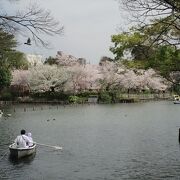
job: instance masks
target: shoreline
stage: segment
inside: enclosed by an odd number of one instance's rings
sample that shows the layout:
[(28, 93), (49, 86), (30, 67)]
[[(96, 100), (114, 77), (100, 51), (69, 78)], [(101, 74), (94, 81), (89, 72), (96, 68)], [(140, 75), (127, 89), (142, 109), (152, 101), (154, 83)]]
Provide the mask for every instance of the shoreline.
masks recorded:
[(86, 101), (79, 103), (70, 102), (67, 100), (65, 101), (56, 99), (50, 100), (48, 100), (44, 98), (43, 99), (37, 98), (33, 98), (33, 99), (29, 97), (21, 97), (16, 100), (0, 100), (0, 107), (1, 105), (18, 104), (55, 104), (62, 105), (79, 104), (110, 104), (127, 103), (134, 103), (147, 101), (151, 101), (168, 100), (173, 100), (172, 95), (173, 94), (122, 94), (120, 97), (116, 98), (111, 102), (96, 101), (90, 102), (88, 101), (88, 97)]

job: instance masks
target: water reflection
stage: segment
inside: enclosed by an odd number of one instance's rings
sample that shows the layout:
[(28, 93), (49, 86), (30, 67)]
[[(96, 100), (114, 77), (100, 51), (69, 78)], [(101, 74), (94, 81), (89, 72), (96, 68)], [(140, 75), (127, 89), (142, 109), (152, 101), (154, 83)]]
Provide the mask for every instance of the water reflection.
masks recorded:
[(34, 159), (36, 155), (36, 153), (32, 153), (34, 154), (21, 158), (19, 158), (19, 159), (15, 157), (10, 155), (10, 153), (8, 159), (10, 163), (14, 164), (12, 165), (23, 164), (27, 164), (28, 165), (29, 163), (29, 166)]

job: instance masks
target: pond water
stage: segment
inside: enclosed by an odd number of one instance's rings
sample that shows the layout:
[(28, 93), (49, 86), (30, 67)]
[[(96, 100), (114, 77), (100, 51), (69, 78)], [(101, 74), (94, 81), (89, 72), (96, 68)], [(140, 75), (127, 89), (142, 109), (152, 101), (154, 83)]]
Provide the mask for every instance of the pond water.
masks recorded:
[[(24, 180), (25, 179), (44, 180), (48, 179), (59, 180), (97, 180), (144, 179), (176, 179), (180, 178), (180, 146), (178, 140), (178, 133), (180, 126), (180, 105), (175, 105), (169, 101), (161, 101), (159, 102), (148, 102), (129, 104), (101, 105), (56, 106), (44, 105), (36, 105), (36, 106), (24, 104), (18, 105), (11, 105), (3, 107), (4, 114), (0, 119), (0, 179)], [(12, 161), (9, 157), (8, 146), (15, 138), (20, 133), (18, 132), (23, 128), (32, 133), (34, 140), (40, 143), (64, 147), (62, 151), (42, 146), (38, 146), (35, 156), (16, 161)], [(12, 117), (5, 117), (10, 113)]]

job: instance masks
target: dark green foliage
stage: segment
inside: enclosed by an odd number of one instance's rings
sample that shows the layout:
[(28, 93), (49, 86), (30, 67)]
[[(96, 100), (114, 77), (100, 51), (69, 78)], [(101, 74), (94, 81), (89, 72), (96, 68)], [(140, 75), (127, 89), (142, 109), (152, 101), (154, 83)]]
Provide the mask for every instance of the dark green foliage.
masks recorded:
[(86, 100), (86, 98), (81, 97), (73, 95), (74, 96), (69, 96), (69, 98), (68, 99), (70, 103), (77, 104), (81, 104), (85, 102)]
[[(172, 76), (172, 75), (180, 71), (180, 50), (178, 46), (173, 43), (172, 44), (167, 40), (166, 42), (161, 36), (169, 35), (175, 39), (179, 39), (180, 34), (177, 31), (177, 29), (174, 29), (173, 26), (166, 24), (162, 21), (168, 21), (172, 20), (172, 17), (168, 17), (160, 20), (154, 20), (151, 25), (140, 28), (135, 27), (131, 28), (129, 33), (123, 33), (116, 35), (112, 35), (112, 42), (114, 43), (114, 47), (109, 48), (115, 56), (115, 61), (120, 60), (125, 65), (130, 68), (138, 68), (145, 69), (152, 68), (159, 72), (162, 76), (166, 78), (174, 84), (179, 85), (180, 81), (177, 74)], [(127, 58), (124, 54), (128, 53), (131, 55), (131, 59)], [(163, 34), (159, 33), (163, 30)]]
[(112, 58), (105, 56), (103, 56), (100, 60), (99, 64), (100, 66), (104, 64), (103, 63), (107, 61), (111, 62), (114, 61)]
[(123, 64), (130, 68), (136, 68), (145, 69), (152, 68), (158, 71), (163, 76), (167, 78), (168, 78), (171, 72), (173, 72), (180, 71), (180, 50), (170, 46), (160, 46), (156, 48), (156, 50), (143, 61), (139, 60), (130, 60), (132, 61), (126, 60), (122, 60)]
[(14, 37), (14, 35), (6, 33), (7, 32), (2, 31), (2, 29), (0, 29), (0, 89), (1, 91), (4, 87), (8, 87), (10, 85), (11, 79), (11, 70), (14, 69), (27, 69), (28, 67), (28, 63), (26, 59), (24, 57), (23, 53), (19, 52), (13, 49), (16, 47), (17, 43)]
[(67, 101), (69, 96), (69, 95), (62, 92), (54, 92), (46, 91), (48, 92), (37, 93), (31, 94), (32, 97), (37, 98), (51, 100), (58, 100)]
[(114, 43), (114, 47), (112, 47), (110, 48), (111, 52), (115, 55), (115, 60), (118, 60), (124, 58), (124, 54), (127, 52), (134, 56), (134, 59), (140, 58), (140, 60), (146, 58), (144, 57), (148, 56), (147, 52), (145, 52), (145, 48), (146, 50), (147, 48), (143, 43), (145, 40), (147, 36), (146, 34), (136, 31), (133, 31), (133, 30), (129, 33), (124, 33), (126, 32), (117, 35), (113, 35), (112, 38), (112, 42)]
[(137, 45), (133, 47), (131, 53), (134, 59), (134, 60), (141, 61), (145, 61), (150, 55), (154, 53), (154, 50), (153, 49), (148, 47), (149, 46), (141, 45)]
[(3, 89), (5, 90), (1, 91), (0, 98), (0, 100), (5, 101), (13, 100), (14, 98), (13, 94), (11, 92), (10, 93), (8, 89)]
[(173, 84), (173, 89), (172, 90), (178, 94), (180, 95), (180, 85), (175, 84), (174, 86)]
[(28, 69), (28, 62), (24, 56), (24, 54), (18, 51), (7, 51), (9, 52), (4, 52), (2, 59), (0, 60), (0, 64), (1, 66), (5, 66), (9, 68), (10, 69)]
[(138, 60), (134, 61), (134, 60), (131, 61), (127, 60), (123, 60), (122, 63), (128, 68), (144, 69), (147, 69), (147, 63), (144, 61)]
[[(114, 44), (114, 46), (110, 48), (111, 52), (115, 55), (115, 60), (126, 58), (124, 55), (128, 52), (128, 53), (132, 55), (133, 60), (145, 60), (154, 53), (159, 46), (169, 46), (178, 48), (178, 45), (180, 37), (180, 31), (175, 28), (174, 24), (169, 24), (165, 22), (172, 22), (172, 21), (176, 24), (174, 20), (174, 17), (170, 16), (165, 18), (157, 19), (152, 20), (150, 25), (142, 27), (138, 25), (135, 27), (130, 28), (129, 32), (124, 32), (120, 34), (114, 35), (113, 35), (111, 40)], [(166, 38), (168, 35), (169, 39)]]
[(98, 101), (104, 103), (111, 103), (112, 101), (112, 97), (109, 93), (108, 91), (102, 91), (99, 93), (99, 97)]
[(15, 50), (14, 48), (15, 48), (17, 44), (17, 40), (16, 42), (14, 35), (10, 34), (9, 34), (6, 32), (2, 31), (2, 29), (0, 29), (0, 64), (1, 66), (5, 66), (11, 69), (27, 69), (28, 67), (28, 63), (26, 59), (24, 58), (24, 54), (20, 52)]
[(14, 35), (8, 33), (3, 31), (4, 30), (0, 29), (0, 53), (1, 53), (5, 52), (10, 51), (14, 48), (16, 47), (17, 43), (15, 39), (14, 40)]
[(82, 97), (88, 98), (90, 95), (97, 95), (97, 92), (87, 91), (85, 92), (81, 92), (77, 94), (77, 96)]
[(151, 55), (148, 60), (146, 65), (149, 67), (153, 68), (159, 71), (161, 75), (167, 78), (169, 78), (171, 72), (173, 72), (180, 71), (180, 50), (178, 50), (170, 46), (162, 46), (158, 47), (154, 54)]
[(44, 63), (45, 64), (53, 65), (54, 64), (59, 64), (57, 62), (57, 58), (54, 58), (50, 56), (47, 58), (46, 59)]
[(4, 66), (0, 66), (0, 89), (1, 91), (4, 87), (8, 87), (10, 85), (11, 79), (11, 73), (9, 68), (8, 70), (8, 68)]

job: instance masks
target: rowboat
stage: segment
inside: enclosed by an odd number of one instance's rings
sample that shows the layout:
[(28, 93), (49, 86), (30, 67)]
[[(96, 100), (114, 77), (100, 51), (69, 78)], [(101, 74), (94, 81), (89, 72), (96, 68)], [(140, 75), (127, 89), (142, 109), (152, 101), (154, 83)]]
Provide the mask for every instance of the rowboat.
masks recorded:
[(34, 145), (27, 148), (17, 148), (15, 144), (16, 143), (14, 143), (10, 145), (9, 148), (10, 152), (10, 156), (13, 158), (15, 158), (19, 159), (23, 157), (29, 156), (35, 153), (36, 151), (36, 143), (32, 144)]

